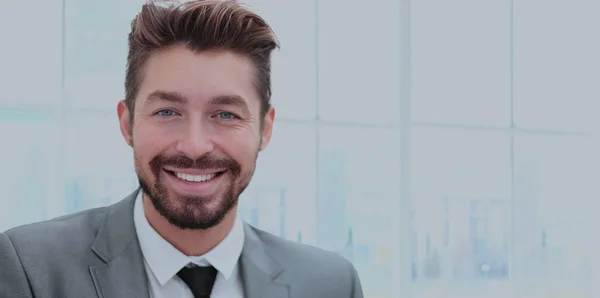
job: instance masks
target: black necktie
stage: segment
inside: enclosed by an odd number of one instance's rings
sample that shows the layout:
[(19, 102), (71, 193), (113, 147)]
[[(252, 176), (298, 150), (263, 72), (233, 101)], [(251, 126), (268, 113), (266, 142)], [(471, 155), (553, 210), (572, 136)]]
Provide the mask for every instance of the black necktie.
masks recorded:
[(195, 298), (209, 298), (217, 275), (217, 270), (213, 267), (203, 267), (196, 266), (192, 267), (185, 267), (179, 271), (177, 275), (185, 282), (192, 292)]

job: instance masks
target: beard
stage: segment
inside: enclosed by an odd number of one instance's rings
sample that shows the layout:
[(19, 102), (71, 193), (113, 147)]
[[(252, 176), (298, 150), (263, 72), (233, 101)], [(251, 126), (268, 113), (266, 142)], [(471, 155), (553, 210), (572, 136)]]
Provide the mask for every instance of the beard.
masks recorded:
[[(134, 151), (135, 167), (141, 189), (149, 198), (155, 209), (174, 226), (186, 230), (205, 230), (220, 224), (225, 217), (238, 203), (239, 197), (249, 184), (255, 169), (258, 151), (249, 169), (244, 171), (239, 163), (229, 158), (218, 158), (208, 154), (194, 160), (182, 155), (172, 156), (157, 155), (149, 163), (150, 171), (144, 171), (141, 164)], [(229, 177), (220, 177), (229, 181), (225, 186), (225, 190), (210, 197), (196, 196), (183, 196), (171, 193), (161, 178), (167, 174), (164, 170), (165, 165), (182, 169), (198, 169), (202, 170), (213, 169), (227, 169), (221, 174)], [(208, 204), (213, 205), (217, 204), (216, 208), (209, 208)]]

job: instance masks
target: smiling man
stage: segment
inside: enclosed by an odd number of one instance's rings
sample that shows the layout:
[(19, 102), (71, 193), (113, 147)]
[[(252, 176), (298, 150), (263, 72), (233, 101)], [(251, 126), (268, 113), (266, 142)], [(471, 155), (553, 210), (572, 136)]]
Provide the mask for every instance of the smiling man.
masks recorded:
[(86, 211), (52, 220), (15, 228), (0, 234), (0, 297), (72, 298), (89, 297), (128, 297), (299, 298), (303, 297), (358, 298), (363, 296), (356, 269), (339, 255), (313, 247), (295, 243), (274, 236), (243, 223), (236, 216), (239, 196), (249, 184), (254, 172), (258, 155), (269, 143), (276, 113), (270, 103), (270, 54), (278, 46), (271, 29), (262, 18), (233, 1), (204, 1), (168, 5), (145, 4), (132, 23), (127, 64), (125, 99), (118, 103), (117, 110), (121, 132), (128, 145), (132, 147), (140, 189), (114, 205)]

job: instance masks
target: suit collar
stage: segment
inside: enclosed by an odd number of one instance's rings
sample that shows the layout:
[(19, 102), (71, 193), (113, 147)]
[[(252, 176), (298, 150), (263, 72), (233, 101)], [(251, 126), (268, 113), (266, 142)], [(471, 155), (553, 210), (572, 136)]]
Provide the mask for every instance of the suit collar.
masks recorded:
[(99, 298), (120, 297), (149, 297), (149, 289), (142, 254), (137, 240), (133, 217), (133, 209), (136, 195), (140, 191), (138, 190), (123, 200), (107, 208), (108, 213), (104, 222), (100, 228), (91, 249), (105, 264), (90, 267), (89, 269)]
[(269, 246), (265, 243), (256, 230), (251, 226), (245, 223), (244, 227), (245, 231), (245, 239), (244, 246), (240, 260), (240, 265), (245, 293), (247, 298), (275, 297), (280, 298), (286, 298), (290, 296), (290, 281), (286, 280), (284, 269), (278, 261), (269, 252)]
[(135, 199), (140, 190), (139, 189), (114, 205), (108, 207), (108, 213), (104, 221), (92, 246), (92, 251), (101, 259), (108, 264), (115, 258), (123, 253), (129, 246), (138, 244), (132, 242), (137, 242), (136, 233), (133, 217), (133, 211)]

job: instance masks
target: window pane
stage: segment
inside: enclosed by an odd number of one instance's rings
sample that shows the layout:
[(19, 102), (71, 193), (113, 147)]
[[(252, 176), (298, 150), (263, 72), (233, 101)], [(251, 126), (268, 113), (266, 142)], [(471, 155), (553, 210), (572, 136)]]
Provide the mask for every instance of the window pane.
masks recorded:
[(108, 205), (122, 199), (137, 187), (137, 179), (135, 175), (132, 150), (127, 146), (120, 132), (116, 113), (80, 113), (71, 115), (65, 123), (66, 145), (63, 149), (66, 153), (65, 164), (65, 178), (64, 185), (66, 193), (65, 206), (65, 212), (70, 213), (90, 208)]
[(555, 1), (515, 1), (515, 121), (518, 126), (529, 128), (586, 131), (596, 130), (599, 124), (597, 114), (600, 109), (600, 89), (598, 85), (600, 78), (600, 41), (590, 36), (596, 36), (600, 23), (597, 13), (600, 9), (600, 2), (587, 0)]
[[(85, 0), (81, 1), (67, 0), (66, 61), (66, 88), (69, 107), (88, 108), (113, 109), (117, 101), (123, 98), (124, 94), (125, 65), (127, 52), (127, 35), (130, 29), (130, 23), (145, 1), (99, 1)], [(277, 109), (279, 117), (310, 119), (315, 118), (316, 100), (316, 61), (314, 4), (310, 2), (297, 2), (280, 5), (271, 1), (255, 0), (248, 3), (270, 22), (282, 45), (282, 49), (274, 51), (272, 77), (273, 103)]]
[(400, 173), (398, 137), (394, 131), (388, 130), (325, 127), (320, 130), (319, 171), (320, 189), (317, 216), (318, 231), (317, 240), (319, 246), (338, 252), (353, 262), (358, 270), (366, 297), (397, 297), (394, 286), (399, 280), (399, 217), (399, 188)]
[(277, 111), (277, 117), (284, 118), (314, 119), (316, 115), (316, 18), (315, 12), (316, 6), (314, 1), (288, 1), (253, 0), (245, 2), (257, 11), (271, 26), (281, 44), (281, 48), (273, 52), (272, 59), (272, 89), (273, 93), (272, 102)]
[(598, 257), (597, 249), (598, 205), (599, 192), (597, 186), (599, 174), (597, 158), (598, 148), (595, 148), (591, 138), (571, 136), (556, 136), (521, 134), (516, 136), (515, 233), (515, 273), (515, 280), (519, 284), (518, 290), (524, 294), (536, 297), (595, 297), (592, 292), (594, 275), (600, 273), (594, 264), (594, 259)]
[(507, 291), (499, 291), (507, 288), (509, 267), (511, 190), (509, 134), (500, 132), (465, 131), (436, 128), (416, 128), (413, 132), (412, 158), (413, 184), (413, 249), (412, 274), (415, 298), (474, 297), (497, 297), (488, 295), (496, 293), (501, 297), (508, 297)]
[(320, 117), (326, 120), (384, 124), (397, 123), (399, 111), (400, 51), (399, 1), (378, 1), (376, 5), (366, 5), (361, 1), (329, 0), (318, 2), (318, 51), (319, 107)]
[(128, 1), (118, 0), (99, 1), (95, 0), (65, 0), (65, 84), (66, 100), (69, 108), (90, 109), (109, 109), (113, 111), (118, 101), (124, 98), (124, 88), (125, 68), (127, 53), (127, 35), (130, 30), (130, 24), (144, 2), (143, 0), (132, 0)]
[(0, 139), (5, 140), (0, 160), (2, 167), (0, 174), (0, 188), (2, 192), (0, 199), (0, 231), (16, 226), (46, 219), (48, 205), (52, 203), (50, 199), (56, 195), (56, 188), (52, 186), (59, 183), (55, 178), (58, 172), (57, 155), (57, 144), (56, 140), (58, 135), (54, 119), (51, 115), (42, 113), (12, 110), (0, 110)]
[(461, 0), (454, 1), (438, 0), (421, 0), (411, 2), (412, 38), (412, 83), (413, 117), (416, 122), (448, 123), (469, 125), (508, 126), (510, 121), (510, 1), (483, 1)]
[(315, 215), (317, 197), (316, 192), (316, 142), (315, 130), (312, 126), (276, 123), (271, 142), (265, 151), (260, 154), (255, 174), (250, 185), (240, 198), (239, 214), (242, 219), (256, 227), (277, 235), (293, 240), (311, 244), (315, 243), (316, 220)]
[(31, 0), (27, 1), (2, 1), (0, 11), (0, 35), (3, 41), (2, 51), (0, 57), (0, 87), (2, 91), (0, 98), (0, 107), (21, 108), (33, 108), (37, 109), (51, 107), (60, 99), (61, 91), (62, 7), (59, 1), (39, 0)]

